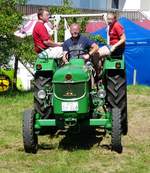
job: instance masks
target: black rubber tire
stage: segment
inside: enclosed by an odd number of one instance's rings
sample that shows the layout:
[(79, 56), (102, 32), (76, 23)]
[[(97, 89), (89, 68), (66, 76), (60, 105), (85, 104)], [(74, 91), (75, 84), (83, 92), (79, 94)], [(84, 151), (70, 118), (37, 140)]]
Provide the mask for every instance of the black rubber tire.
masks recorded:
[(112, 111), (112, 129), (111, 138), (112, 150), (117, 152), (120, 153), (122, 152), (121, 136), (121, 112), (119, 108), (113, 108)]
[[(127, 135), (128, 132), (128, 115), (127, 115), (127, 106), (125, 108), (124, 112), (123, 112), (123, 118), (122, 117), (121, 126), (122, 126), (122, 133), (123, 135)], [(126, 102), (127, 102), (127, 96), (126, 96)], [(127, 94), (126, 94), (127, 95)]]
[(107, 74), (106, 78), (107, 84), (107, 99), (108, 107), (111, 109), (116, 107), (120, 108), (121, 112), (121, 118), (122, 134), (125, 135), (127, 134), (128, 130), (128, 126), (127, 109), (127, 92), (126, 81), (125, 72), (123, 71), (119, 71), (119, 73), (116, 69), (116, 71), (111, 71)]
[(45, 99), (39, 99), (37, 95), (38, 91), (42, 89), (44, 90), (46, 86), (49, 87), (51, 86), (51, 78), (49, 77), (38, 76), (35, 80), (34, 85), (34, 108), (36, 112), (40, 113), (41, 117), (44, 119), (50, 118), (49, 117), (52, 112), (52, 107), (50, 106), (45, 107), (44, 105)]
[(23, 118), (23, 128), (22, 126), (23, 134), (23, 138), (24, 148), (25, 152), (29, 153), (33, 153), (35, 154), (37, 152), (38, 148), (38, 139), (37, 134), (35, 134), (34, 126), (35, 120), (35, 115), (34, 111), (30, 110), (26, 110), (24, 113)]

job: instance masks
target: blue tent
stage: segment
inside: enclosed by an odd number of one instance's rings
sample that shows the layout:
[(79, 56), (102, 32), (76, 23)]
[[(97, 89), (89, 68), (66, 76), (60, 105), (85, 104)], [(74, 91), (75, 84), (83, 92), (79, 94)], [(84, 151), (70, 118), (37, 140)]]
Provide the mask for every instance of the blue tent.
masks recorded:
[[(137, 84), (150, 85), (150, 31), (143, 28), (129, 20), (123, 17), (119, 19), (119, 22), (124, 26), (125, 30), (126, 37), (126, 41), (125, 58), (127, 71), (127, 82), (128, 84), (132, 84), (133, 82), (133, 77), (135, 69), (136, 71), (136, 80)], [(104, 38), (106, 39), (106, 28), (102, 28), (104, 29), (97, 30), (96, 32), (90, 34), (95, 35), (100, 35)]]

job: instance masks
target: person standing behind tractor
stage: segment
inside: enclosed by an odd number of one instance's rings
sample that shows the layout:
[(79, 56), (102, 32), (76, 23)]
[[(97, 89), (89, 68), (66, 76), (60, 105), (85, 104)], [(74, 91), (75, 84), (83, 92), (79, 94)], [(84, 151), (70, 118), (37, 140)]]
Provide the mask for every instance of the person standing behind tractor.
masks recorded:
[(43, 53), (49, 57), (56, 58), (61, 58), (63, 56), (62, 45), (58, 43), (54, 43), (45, 26), (44, 23), (48, 22), (50, 15), (47, 9), (39, 9), (37, 14), (38, 16), (38, 20), (33, 30), (32, 37), (33, 35), (34, 44), (34, 48), (37, 54)]
[[(82, 57), (86, 60), (88, 60), (92, 54), (93, 55), (96, 51), (97, 52), (99, 48), (98, 45), (86, 37), (81, 35), (80, 32), (80, 28), (79, 24), (73, 23), (75, 24), (71, 24), (70, 28), (71, 38), (67, 39), (64, 43), (63, 46), (63, 61), (64, 63), (68, 63), (69, 58), (70, 58), (80, 55), (78, 54), (83, 54)], [(87, 53), (84, 52), (87, 51)]]

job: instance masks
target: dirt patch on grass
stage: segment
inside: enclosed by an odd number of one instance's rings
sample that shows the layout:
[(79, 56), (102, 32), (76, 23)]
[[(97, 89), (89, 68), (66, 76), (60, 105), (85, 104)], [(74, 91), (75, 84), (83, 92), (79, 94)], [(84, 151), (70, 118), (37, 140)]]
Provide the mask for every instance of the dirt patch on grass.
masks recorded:
[(128, 95), (128, 106), (129, 124), (129, 135), (133, 138), (139, 141), (148, 140), (150, 140), (150, 105), (150, 96), (142, 95)]

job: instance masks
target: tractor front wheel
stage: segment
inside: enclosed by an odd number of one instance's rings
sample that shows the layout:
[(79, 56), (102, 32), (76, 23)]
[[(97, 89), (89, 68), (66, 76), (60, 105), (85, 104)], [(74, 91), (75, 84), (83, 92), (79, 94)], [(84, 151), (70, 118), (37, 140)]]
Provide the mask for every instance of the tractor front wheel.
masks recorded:
[(23, 138), (24, 148), (25, 152), (30, 153), (34, 153), (34, 155), (37, 151), (38, 147), (38, 139), (37, 134), (35, 134), (34, 124), (35, 122), (35, 115), (34, 111), (30, 110), (26, 110), (24, 113), (23, 118)]
[(116, 108), (113, 108), (112, 111), (112, 132), (111, 136), (112, 150), (117, 152), (120, 153), (122, 152), (121, 135), (121, 113), (120, 109)]

